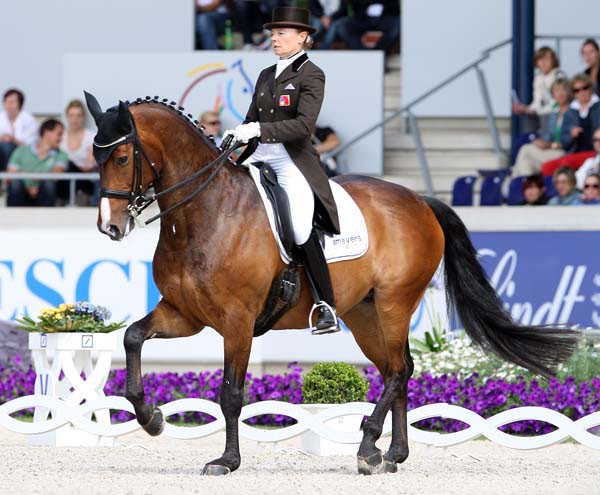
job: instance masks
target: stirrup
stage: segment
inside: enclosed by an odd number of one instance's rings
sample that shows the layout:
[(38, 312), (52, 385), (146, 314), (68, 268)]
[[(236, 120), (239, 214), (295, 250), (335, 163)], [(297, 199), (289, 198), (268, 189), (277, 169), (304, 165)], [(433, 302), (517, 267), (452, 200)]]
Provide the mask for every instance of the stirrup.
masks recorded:
[[(329, 304), (324, 301), (319, 301), (313, 305), (309, 315), (309, 327), (313, 335), (320, 335), (332, 333), (335, 333), (341, 330), (337, 316), (335, 311)], [(314, 312), (322, 308), (326, 308), (333, 317), (334, 323), (328, 326), (323, 327), (319, 328), (318, 325), (312, 327), (312, 319)]]

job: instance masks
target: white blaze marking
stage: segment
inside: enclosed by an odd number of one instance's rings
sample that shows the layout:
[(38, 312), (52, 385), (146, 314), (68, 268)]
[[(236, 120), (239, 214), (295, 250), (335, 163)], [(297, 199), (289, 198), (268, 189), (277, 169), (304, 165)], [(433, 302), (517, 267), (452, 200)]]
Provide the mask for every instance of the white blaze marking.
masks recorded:
[(100, 210), (102, 222), (102, 229), (108, 232), (108, 227), (110, 223), (111, 214), (110, 203), (109, 198), (101, 198)]

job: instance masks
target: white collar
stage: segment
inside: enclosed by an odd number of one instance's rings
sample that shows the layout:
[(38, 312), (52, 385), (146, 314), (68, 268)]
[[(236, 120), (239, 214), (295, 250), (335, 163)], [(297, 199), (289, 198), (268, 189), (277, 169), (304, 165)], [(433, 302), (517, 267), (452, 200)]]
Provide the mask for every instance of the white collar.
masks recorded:
[(293, 55), (287, 58), (281, 59), (278, 60), (276, 68), (276, 73), (275, 77), (277, 78), (282, 72), (298, 58), (302, 56), (305, 52), (304, 50), (300, 50), (300, 51)]
[(586, 118), (591, 107), (600, 100), (600, 98), (594, 93), (593, 92), (590, 102), (585, 110), (586, 111), (582, 110), (580, 102), (576, 99), (574, 99), (570, 106), (570, 107), (578, 112), (581, 118)]

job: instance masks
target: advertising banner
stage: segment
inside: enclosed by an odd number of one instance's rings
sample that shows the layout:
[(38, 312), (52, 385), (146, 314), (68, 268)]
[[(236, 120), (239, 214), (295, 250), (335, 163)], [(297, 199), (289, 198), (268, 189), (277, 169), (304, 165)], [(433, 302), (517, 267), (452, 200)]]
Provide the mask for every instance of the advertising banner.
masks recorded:
[[(12, 319), (24, 314), (34, 316), (44, 307), (85, 300), (107, 306), (113, 312), (113, 321), (124, 320), (130, 323), (146, 315), (158, 302), (160, 295), (152, 279), (152, 259), (158, 236), (158, 228), (135, 229), (124, 241), (117, 243), (98, 233), (94, 224), (94, 213), (90, 212), (89, 226), (25, 228), (2, 228), (0, 254), (0, 319)], [(564, 323), (598, 327), (600, 323), (600, 263), (596, 254), (600, 241), (600, 232), (474, 232), (472, 236), (482, 263), (496, 289), (514, 318), (524, 324), (543, 324)], [(307, 330), (270, 332), (254, 340), (251, 362), (275, 362), (335, 360), (362, 363), (366, 360), (348, 330), (332, 336), (314, 338)], [(144, 347), (144, 360), (158, 362), (222, 362), (222, 338), (213, 329), (206, 329), (196, 336), (183, 339), (149, 341)], [(442, 327), (448, 327), (442, 277), (438, 272), (411, 320), (411, 337), (422, 337), (435, 321)], [(124, 353), (121, 344), (114, 361), (123, 361)]]

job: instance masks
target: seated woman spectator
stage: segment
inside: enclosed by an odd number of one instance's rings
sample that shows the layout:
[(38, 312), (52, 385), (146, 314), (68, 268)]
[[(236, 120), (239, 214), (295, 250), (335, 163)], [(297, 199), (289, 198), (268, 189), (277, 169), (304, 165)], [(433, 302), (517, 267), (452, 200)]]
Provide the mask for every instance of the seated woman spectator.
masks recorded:
[(560, 139), (561, 145), (567, 154), (560, 158), (545, 163), (542, 167), (542, 173), (547, 176), (553, 175), (554, 171), (563, 166), (567, 166), (577, 170), (587, 158), (594, 156), (592, 141), (593, 130), (600, 126), (600, 98), (593, 92), (591, 79), (586, 74), (579, 74), (572, 80), (572, 91), (575, 97), (564, 117), (562, 126)]
[(600, 172), (600, 128), (598, 128), (594, 131), (593, 138), (593, 144), (595, 153), (595, 156), (588, 158), (576, 172), (577, 185), (578, 189), (583, 189), (586, 177), (591, 174)]
[(575, 187), (576, 183), (574, 170), (566, 165), (556, 170), (553, 176), (553, 183), (559, 195), (550, 199), (548, 203), (550, 205), (575, 205), (580, 204), (579, 195)]
[(581, 204), (586, 205), (596, 205), (600, 204), (600, 176), (597, 172), (586, 177), (585, 182), (583, 188), (583, 194), (580, 196)]
[(223, 0), (196, 0), (196, 32), (200, 39), (200, 49), (207, 50), (219, 50), (218, 39), (218, 35), (225, 31), (227, 21), (232, 22), (232, 16), (227, 3)]
[[(62, 138), (63, 126), (60, 122), (54, 119), (48, 119), (40, 127), (40, 138), (37, 143), (30, 145), (20, 145), (9, 158), (8, 171), (13, 173), (26, 172), (64, 172), (68, 162), (68, 156), (58, 149)], [(7, 206), (54, 206), (56, 201), (55, 182), (51, 180), (38, 181), (34, 180), (19, 180), (11, 179), (7, 197)]]
[(529, 205), (533, 206), (538, 205), (545, 205), (548, 203), (549, 199), (546, 193), (546, 187), (544, 177), (539, 173), (528, 176), (524, 181), (522, 187), (524, 198), (523, 205)]
[(534, 63), (539, 72), (535, 76), (533, 84), (533, 100), (528, 106), (518, 102), (513, 102), (512, 107), (513, 112), (518, 115), (526, 115), (543, 117), (554, 111), (552, 89), (554, 82), (560, 79), (566, 79), (566, 75), (559, 69), (559, 59), (555, 52), (549, 47), (545, 46), (536, 50), (534, 57)]
[(552, 95), (554, 102), (552, 106), (553, 110), (548, 117), (541, 137), (520, 147), (512, 172), (513, 176), (527, 175), (539, 172), (543, 163), (561, 156), (565, 153), (560, 144), (560, 138), (564, 115), (568, 111), (571, 97), (570, 83), (565, 79), (557, 79), (552, 86)]
[(24, 144), (28, 145), (34, 142), (37, 134), (37, 124), (33, 116), (23, 109), (24, 101), (24, 94), (17, 89), (11, 88), (6, 91), (3, 96), (3, 110), (0, 114), (0, 172), (5, 170), (11, 153), (19, 146)]
[[(97, 166), (92, 154), (92, 148), (94, 136), (94, 132), (84, 127), (85, 121), (85, 110), (83, 104), (80, 100), (74, 99), (66, 107), (65, 113), (67, 124), (66, 130), (63, 134), (60, 145), (60, 149), (66, 153), (69, 159), (68, 166), (66, 171), (75, 173), (80, 172), (90, 172), (95, 170)], [(94, 192), (94, 182), (90, 181), (77, 181), (76, 186), (77, 192), (87, 196), (77, 201), (79, 205), (87, 205)], [(63, 200), (69, 200), (69, 181), (60, 181), (57, 186), (57, 193), (59, 198)]]
[(581, 54), (584, 61), (588, 66), (584, 73), (589, 76), (593, 84), (595, 93), (600, 96), (600, 80), (599, 76), (600, 62), (600, 49), (596, 41), (592, 38), (588, 38), (583, 43), (581, 49)]
[(382, 31), (382, 37), (373, 48), (387, 52), (399, 38), (400, 32), (400, 3), (396, 0), (389, 0), (378, 2), (359, 0), (352, 1), (342, 0), (339, 12), (348, 14), (332, 22), (319, 48), (324, 49), (330, 49), (333, 42), (339, 37), (351, 49), (365, 49), (361, 39), (363, 34), (368, 31)]
[(320, 155), (321, 163), (329, 178), (338, 175), (336, 158), (330, 157), (326, 158), (324, 155), (336, 149), (340, 145), (340, 141), (337, 135), (333, 129), (329, 127), (320, 127), (316, 126), (311, 138), (312, 144), (314, 145), (315, 149)]
[(199, 122), (204, 128), (203, 131), (207, 136), (213, 136), (217, 146), (221, 146), (220, 145), (222, 141), (221, 124), (218, 113), (213, 111), (205, 111), (200, 115)]

